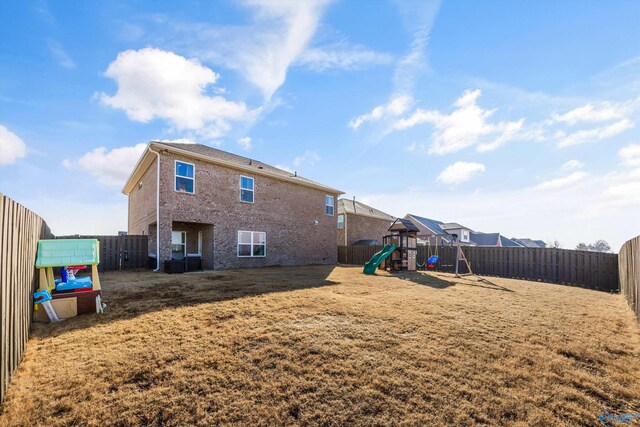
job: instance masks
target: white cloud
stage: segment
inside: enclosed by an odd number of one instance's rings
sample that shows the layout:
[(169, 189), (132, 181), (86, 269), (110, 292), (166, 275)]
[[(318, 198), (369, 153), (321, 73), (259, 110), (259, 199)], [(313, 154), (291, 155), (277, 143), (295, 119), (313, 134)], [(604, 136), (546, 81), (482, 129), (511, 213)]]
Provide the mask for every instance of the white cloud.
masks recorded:
[(72, 69), (76, 68), (76, 64), (64, 49), (62, 45), (58, 42), (51, 39), (46, 40), (47, 47), (52, 56), (56, 59), (61, 66), (68, 69)]
[(584, 121), (596, 122), (613, 120), (624, 117), (629, 108), (621, 104), (615, 104), (608, 102), (603, 102), (599, 105), (594, 107), (592, 104), (587, 104), (569, 111), (563, 114), (554, 114), (552, 117), (554, 121), (563, 122), (573, 125), (579, 122)]
[(363, 124), (367, 122), (379, 121), (385, 118), (401, 116), (411, 107), (413, 100), (409, 95), (400, 95), (393, 98), (387, 103), (375, 107), (369, 112), (361, 115), (353, 119), (349, 122), (349, 126), (354, 129), (358, 129)]
[(584, 165), (581, 161), (573, 159), (564, 163), (561, 167), (562, 169), (567, 170), (581, 169)]
[(76, 160), (65, 159), (62, 165), (71, 170), (82, 170), (97, 178), (100, 183), (110, 187), (122, 187), (148, 144), (141, 143), (134, 146), (121, 147), (108, 150), (104, 147), (100, 147), (86, 153)]
[(13, 163), (18, 159), (26, 155), (26, 145), (21, 138), (4, 126), (0, 124), (0, 165), (5, 165)]
[(582, 144), (587, 142), (600, 140), (612, 137), (621, 133), (628, 129), (633, 127), (634, 125), (630, 120), (625, 118), (612, 124), (587, 130), (582, 130), (569, 134), (562, 132), (555, 133), (558, 140), (557, 147), (562, 148), (574, 145)]
[(622, 165), (627, 166), (636, 167), (640, 167), (640, 144), (631, 144), (622, 148), (618, 151), (618, 155), (621, 160)]
[(312, 150), (307, 150), (301, 155), (295, 157), (293, 161), (293, 166), (296, 167), (302, 166), (304, 164), (313, 165), (320, 160), (322, 159), (317, 152)]
[(392, 55), (375, 51), (361, 45), (350, 45), (345, 42), (341, 42), (330, 45), (306, 49), (300, 55), (295, 64), (305, 66), (315, 71), (323, 71), (329, 69), (339, 69), (352, 70), (361, 68), (368, 65), (383, 65), (391, 63), (393, 59)]
[[(489, 118), (494, 114), (496, 110), (485, 110), (477, 105), (477, 100), (481, 93), (480, 89), (471, 91), (467, 89), (453, 105), (457, 108), (450, 114), (444, 114), (439, 111), (418, 109), (409, 117), (398, 120), (394, 125), (395, 130), (407, 129), (423, 123), (431, 123), (436, 129), (432, 136), (429, 153), (444, 154), (455, 152), (479, 143), (477, 150), (481, 152), (491, 151), (503, 145), (517, 136), (524, 124), (524, 118), (514, 122), (501, 121), (494, 124), (488, 122)], [(492, 140), (486, 141), (489, 136)]]
[(248, 136), (241, 138), (238, 140), (238, 144), (245, 150), (250, 150), (252, 146), (252, 138)]
[(444, 184), (455, 185), (468, 181), (476, 175), (485, 172), (486, 169), (484, 164), (473, 162), (467, 162), (459, 161), (450, 165), (443, 170), (437, 178), (438, 181), (444, 183)]
[(174, 53), (152, 48), (145, 48), (137, 51), (130, 50), (119, 53), (116, 59), (108, 67), (105, 75), (115, 80), (118, 86), (116, 94), (112, 96), (102, 93), (96, 95), (104, 105), (124, 110), (131, 120), (145, 123), (157, 118), (166, 120), (179, 130), (193, 130), (204, 138), (212, 139), (220, 137), (230, 130), (231, 126), (229, 122), (235, 120), (248, 120), (255, 112), (250, 112), (244, 103), (229, 101), (221, 96), (210, 96), (206, 94), (207, 88), (216, 82), (220, 75), (203, 66), (196, 59), (189, 60)]
[(569, 186), (582, 180), (587, 176), (587, 172), (577, 171), (566, 176), (545, 181), (542, 182), (536, 186), (537, 189), (544, 190), (550, 190), (561, 189)]

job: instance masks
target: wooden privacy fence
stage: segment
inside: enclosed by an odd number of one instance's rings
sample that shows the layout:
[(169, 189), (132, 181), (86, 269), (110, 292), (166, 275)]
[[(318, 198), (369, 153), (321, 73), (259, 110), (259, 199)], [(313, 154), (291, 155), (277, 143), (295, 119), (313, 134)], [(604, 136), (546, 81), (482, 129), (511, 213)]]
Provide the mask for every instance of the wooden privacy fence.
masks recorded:
[(148, 236), (144, 235), (73, 235), (67, 236), (57, 236), (58, 239), (97, 239), (100, 244), (100, 262), (97, 269), (101, 272), (108, 271), (130, 269), (146, 268), (148, 264)]
[[(480, 247), (461, 247), (475, 274), (486, 275), (556, 283), (606, 291), (619, 291), (618, 256), (614, 254), (547, 248), (528, 248)], [(363, 265), (383, 246), (338, 246), (338, 263)], [(455, 272), (456, 247), (443, 246), (438, 248), (439, 261), (436, 265), (436, 271)], [(418, 246), (417, 262), (422, 265), (435, 251), (434, 247)], [(464, 261), (459, 261), (459, 273), (468, 272)]]
[(33, 293), (37, 286), (37, 278), (35, 263), (38, 240), (53, 237), (47, 225), (39, 216), (0, 193), (0, 361), (0, 403), (3, 401), (11, 375), (18, 366), (28, 341), (33, 312)]
[(618, 260), (620, 275), (620, 286), (622, 294), (624, 295), (640, 323), (640, 236), (626, 242), (620, 249)]

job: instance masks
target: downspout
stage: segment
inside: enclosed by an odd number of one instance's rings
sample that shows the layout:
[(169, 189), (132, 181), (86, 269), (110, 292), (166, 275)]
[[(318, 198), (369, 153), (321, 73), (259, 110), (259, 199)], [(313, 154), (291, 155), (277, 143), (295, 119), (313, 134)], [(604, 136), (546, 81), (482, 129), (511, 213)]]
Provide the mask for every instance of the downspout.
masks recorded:
[(157, 174), (156, 209), (156, 269), (152, 272), (156, 272), (160, 271), (160, 207), (159, 199), (160, 195), (160, 153), (153, 150), (149, 147), (149, 151), (156, 154), (157, 168)]

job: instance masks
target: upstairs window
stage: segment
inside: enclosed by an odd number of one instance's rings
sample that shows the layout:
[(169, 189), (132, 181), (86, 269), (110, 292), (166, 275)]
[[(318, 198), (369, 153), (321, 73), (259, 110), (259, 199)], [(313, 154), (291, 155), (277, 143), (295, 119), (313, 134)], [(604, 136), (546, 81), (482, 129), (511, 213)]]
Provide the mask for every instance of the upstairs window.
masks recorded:
[(192, 164), (184, 162), (176, 161), (175, 164), (175, 191), (193, 194), (194, 190), (195, 179), (194, 178), (195, 166)]
[(254, 179), (249, 177), (241, 176), (240, 179), (240, 199), (242, 202), (253, 203), (254, 201)]
[(332, 196), (326, 195), (325, 200), (325, 211), (326, 215), (334, 216), (334, 197)]
[(340, 215), (338, 215), (338, 219), (337, 226), (338, 229), (344, 229), (344, 215), (342, 214)]
[(238, 247), (237, 251), (238, 257), (266, 257), (266, 232), (246, 231), (238, 231)]

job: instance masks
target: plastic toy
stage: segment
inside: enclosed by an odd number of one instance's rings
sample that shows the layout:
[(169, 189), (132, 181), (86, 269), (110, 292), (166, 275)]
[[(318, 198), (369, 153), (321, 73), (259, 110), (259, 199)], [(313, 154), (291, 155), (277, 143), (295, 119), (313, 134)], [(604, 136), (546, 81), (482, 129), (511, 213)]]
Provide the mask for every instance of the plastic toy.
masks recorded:
[[(102, 294), (97, 267), (99, 263), (99, 243), (97, 239), (50, 239), (38, 241), (36, 264), (40, 274), (39, 291), (48, 291), (53, 299), (53, 305), (58, 311), (63, 310), (66, 318), (78, 314), (97, 312), (99, 308), (96, 304), (96, 297)], [(76, 272), (85, 269), (91, 265), (91, 277), (76, 277)], [(62, 267), (60, 280), (54, 280), (53, 267)]]
[(48, 290), (43, 290), (34, 293), (34, 303), (43, 306), (49, 318), (51, 323), (55, 323), (65, 319), (60, 319), (57, 315), (51, 303), (52, 297)]

